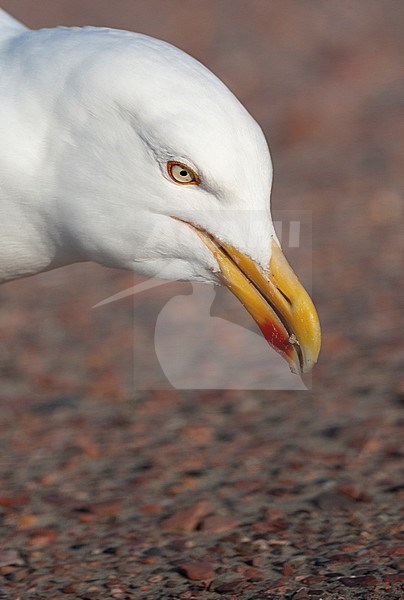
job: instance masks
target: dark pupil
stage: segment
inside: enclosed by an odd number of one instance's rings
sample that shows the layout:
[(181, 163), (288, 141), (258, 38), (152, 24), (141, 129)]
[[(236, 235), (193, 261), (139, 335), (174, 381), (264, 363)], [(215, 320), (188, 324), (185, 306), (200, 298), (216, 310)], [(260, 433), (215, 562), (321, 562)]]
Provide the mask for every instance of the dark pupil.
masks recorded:
[(188, 175), (188, 172), (185, 170), (181, 170), (180, 173), (180, 175), (184, 177)]

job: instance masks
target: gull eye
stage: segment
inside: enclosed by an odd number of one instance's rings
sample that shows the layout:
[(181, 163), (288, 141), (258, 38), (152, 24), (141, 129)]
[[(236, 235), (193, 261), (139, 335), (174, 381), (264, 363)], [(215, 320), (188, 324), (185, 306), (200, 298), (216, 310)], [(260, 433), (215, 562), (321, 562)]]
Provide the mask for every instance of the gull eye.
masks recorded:
[(167, 170), (169, 175), (174, 182), (181, 184), (199, 184), (200, 180), (198, 176), (193, 169), (183, 163), (171, 161), (167, 162)]

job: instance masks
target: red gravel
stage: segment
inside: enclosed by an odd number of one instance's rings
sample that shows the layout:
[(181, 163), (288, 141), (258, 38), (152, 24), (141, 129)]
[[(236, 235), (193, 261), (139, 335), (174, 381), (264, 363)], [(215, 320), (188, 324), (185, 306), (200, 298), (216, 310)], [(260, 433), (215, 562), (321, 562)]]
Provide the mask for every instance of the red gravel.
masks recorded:
[[(200, 58), (227, 82), (267, 130), (276, 170), (273, 202), (275, 209), (300, 209), (312, 211), (314, 294), (324, 332), (323, 351), (313, 375), (313, 392), (226, 391), (220, 392), (133, 391), (133, 349), (146, 347), (152, 336), (146, 325), (132, 332), (133, 301), (129, 299), (92, 311), (94, 303), (133, 284), (132, 275), (84, 264), (0, 287), (0, 535), (0, 598), (164, 599), (241, 600), (321, 599), (397, 600), (403, 596), (402, 564), (404, 545), (399, 499), (402, 482), (402, 406), (404, 398), (404, 314), (403, 101), (402, 70), (404, 14), (401, 1), (322, 2), (283, 0), (238, 2), (234, 0), (178, 1), (53, 1), (2, 0), (2, 5), (32, 24), (95, 24), (129, 28), (167, 39)], [(156, 313), (175, 288), (138, 298)], [(297, 256), (293, 266), (302, 273), (305, 258)]]
[(179, 563), (178, 568), (179, 572), (184, 575), (187, 579), (192, 580), (202, 580), (207, 581), (212, 579), (214, 574), (214, 569), (211, 563), (206, 561), (202, 561), (198, 562), (194, 561), (195, 562), (191, 562)]

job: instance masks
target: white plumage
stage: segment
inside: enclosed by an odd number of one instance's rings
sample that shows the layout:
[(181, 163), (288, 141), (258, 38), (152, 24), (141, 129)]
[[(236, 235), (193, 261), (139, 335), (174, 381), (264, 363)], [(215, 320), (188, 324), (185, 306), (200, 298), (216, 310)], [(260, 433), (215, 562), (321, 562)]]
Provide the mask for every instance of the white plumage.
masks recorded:
[[(264, 331), (264, 325), (248, 297), (260, 287), (249, 270), (257, 270), (270, 281), (273, 250), (277, 243), (269, 207), (272, 169), (268, 148), (262, 130), (227, 87), (203, 65), (172, 45), (140, 34), (99, 28), (60, 28), (31, 31), (0, 10), (0, 282), (80, 261), (92, 260), (105, 265), (134, 270), (144, 275), (217, 283), (219, 277), (241, 299)], [(198, 185), (182, 185), (170, 178), (169, 163), (184, 165), (198, 175)], [(272, 299), (271, 318), (289, 339), (294, 331)], [(299, 369), (310, 368), (317, 356), (295, 357), (298, 348), (292, 339), (290, 350)], [(243, 294), (237, 292), (233, 275), (227, 269), (227, 260), (245, 280)], [(305, 295), (303, 304), (313, 330), (317, 331), (316, 316)], [(289, 352), (270, 335), (264, 332), (271, 344), (286, 356)], [(242, 266), (243, 256), (250, 264)]]

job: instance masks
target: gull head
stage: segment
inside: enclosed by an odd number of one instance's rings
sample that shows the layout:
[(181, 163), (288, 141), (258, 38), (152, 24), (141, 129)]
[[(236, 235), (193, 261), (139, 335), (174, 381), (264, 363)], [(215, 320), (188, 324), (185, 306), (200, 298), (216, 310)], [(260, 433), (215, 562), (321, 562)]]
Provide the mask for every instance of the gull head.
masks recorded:
[(42, 162), (37, 166), (41, 187), (47, 197), (48, 222), (57, 232), (58, 244), (64, 245), (75, 260), (92, 260), (105, 265), (132, 270), (147, 276), (225, 284), (240, 300), (256, 321), (270, 344), (285, 357), (294, 372), (308, 371), (316, 361), (320, 345), (320, 328), (314, 306), (282, 254), (270, 215), (270, 193), (272, 181), (272, 164), (267, 144), (261, 128), (224, 84), (200, 63), (170, 44), (138, 34), (111, 30), (59, 28), (34, 32), (37, 41), (29, 57), (32, 99), (39, 96), (38, 122), (31, 124), (41, 138)]

